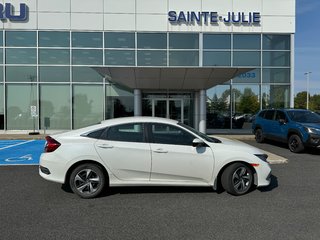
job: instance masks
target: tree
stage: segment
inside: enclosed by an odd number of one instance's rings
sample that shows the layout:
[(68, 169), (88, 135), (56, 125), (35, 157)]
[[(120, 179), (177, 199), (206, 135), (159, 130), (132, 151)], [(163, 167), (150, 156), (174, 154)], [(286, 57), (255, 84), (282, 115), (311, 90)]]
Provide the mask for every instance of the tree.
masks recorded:
[(312, 108), (309, 108), (315, 111), (320, 111), (320, 94), (317, 94), (313, 95), (310, 99), (310, 107)]
[(249, 88), (245, 88), (244, 91), (243, 95), (241, 96), (239, 104), (238, 109), (241, 113), (254, 113), (260, 110), (260, 106), (258, 98), (253, 91)]
[(307, 92), (305, 91), (301, 92), (299, 92), (296, 96), (294, 100), (294, 107), (297, 108), (304, 108), (302, 109), (306, 108), (306, 106)]

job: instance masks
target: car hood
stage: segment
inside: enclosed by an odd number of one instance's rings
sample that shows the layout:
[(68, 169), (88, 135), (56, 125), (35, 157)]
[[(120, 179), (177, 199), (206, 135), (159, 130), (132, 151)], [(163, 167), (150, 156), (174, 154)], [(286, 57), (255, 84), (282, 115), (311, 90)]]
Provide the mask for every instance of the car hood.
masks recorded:
[(320, 129), (320, 123), (301, 123), (302, 126), (307, 127)]
[(248, 153), (257, 154), (263, 154), (265, 153), (261, 150), (257, 148), (243, 142), (236, 140), (226, 138), (222, 137), (217, 137), (215, 136), (213, 137), (221, 141), (221, 143), (214, 143), (209, 145), (211, 145), (216, 148), (217, 144), (221, 144), (226, 147), (231, 151), (244, 151)]

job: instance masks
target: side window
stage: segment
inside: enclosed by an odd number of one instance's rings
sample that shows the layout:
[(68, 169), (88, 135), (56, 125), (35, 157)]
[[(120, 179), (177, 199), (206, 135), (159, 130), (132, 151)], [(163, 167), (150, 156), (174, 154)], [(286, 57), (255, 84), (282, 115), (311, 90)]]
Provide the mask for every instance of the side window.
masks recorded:
[(275, 111), (276, 110), (269, 110), (265, 113), (265, 117), (264, 115), (265, 119), (272, 120), (273, 120), (274, 115)]
[(276, 114), (276, 118), (275, 118), (277, 121), (282, 120), (286, 120), (286, 118), (285, 113), (281, 111), (277, 111)]
[(99, 139), (102, 134), (105, 130), (105, 128), (104, 128), (102, 129), (101, 129), (91, 132), (86, 135), (82, 135), (90, 138), (92, 138)]
[(265, 112), (267, 111), (261, 111), (258, 116), (262, 118), (264, 118)]
[(191, 146), (193, 141), (196, 137), (194, 136), (188, 132), (178, 127), (172, 126), (173, 125), (161, 124), (151, 124), (151, 130), (154, 144), (155, 143), (163, 144), (184, 145), (189, 145)]
[(145, 142), (144, 139), (144, 125), (141, 123), (134, 123), (130, 124), (126, 124), (113, 126), (108, 128), (108, 130), (103, 134), (101, 138), (107, 140), (113, 141), (134, 142)]

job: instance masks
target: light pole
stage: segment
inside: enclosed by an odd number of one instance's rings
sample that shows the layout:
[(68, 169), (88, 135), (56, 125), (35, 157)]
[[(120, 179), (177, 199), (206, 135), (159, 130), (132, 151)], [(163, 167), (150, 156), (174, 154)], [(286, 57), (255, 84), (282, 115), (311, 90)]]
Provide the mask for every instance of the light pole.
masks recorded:
[(304, 75), (306, 75), (307, 85), (307, 111), (309, 108), (309, 80), (310, 74), (313, 72), (305, 72)]

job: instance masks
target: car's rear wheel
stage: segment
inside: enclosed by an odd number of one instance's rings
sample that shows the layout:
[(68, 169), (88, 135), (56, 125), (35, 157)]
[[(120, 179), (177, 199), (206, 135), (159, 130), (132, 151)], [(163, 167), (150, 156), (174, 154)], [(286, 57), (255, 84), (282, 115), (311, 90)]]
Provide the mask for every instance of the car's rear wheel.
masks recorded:
[(263, 134), (262, 129), (258, 128), (260, 129), (256, 129), (255, 132), (255, 139), (257, 143), (261, 143), (264, 142), (264, 138)]
[(92, 198), (96, 197), (104, 190), (106, 183), (106, 178), (103, 171), (98, 165), (90, 163), (88, 163), (77, 166), (71, 173), (69, 181), (70, 186), (73, 192), (83, 198)]
[(236, 163), (227, 167), (224, 171), (221, 177), (221, 179), (222, 187), (229, 193), (236, 196), (243, 195), (249, 192), (251, 189), (253, 185), (253, 173), (251, 169), (246, 165), (242, 163)]
[(302, 152), (304, 149), (305, 148), (301, 139), (298, 134), (293, 134), (289, 137), (288, 142), (288, 146), (291, 152), (298, 153)]

